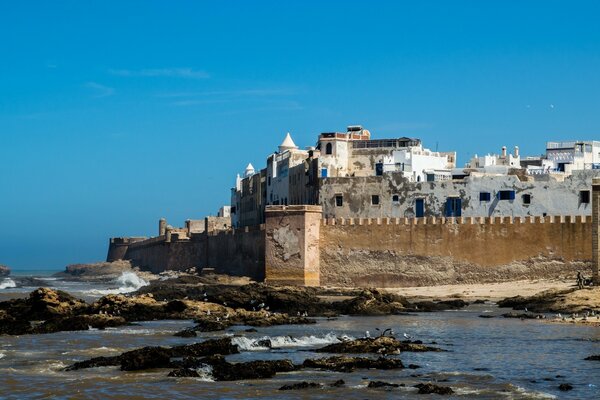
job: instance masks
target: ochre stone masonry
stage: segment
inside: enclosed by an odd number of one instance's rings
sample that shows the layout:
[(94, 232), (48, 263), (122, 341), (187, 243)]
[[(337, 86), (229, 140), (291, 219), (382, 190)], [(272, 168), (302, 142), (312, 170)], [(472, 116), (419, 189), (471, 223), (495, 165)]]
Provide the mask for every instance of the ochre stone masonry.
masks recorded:
[(267, 206), (266, 211), (266, 230), (265, 279), (267, 283), (287, 285), (314, 286), (320, 286), (320, 259), (319, 250), (321, 211), (321, 206), (297, 205), (295, 206)]
[(600, 180), (593, 190), (594, 214), (590, 216), (417, 218), (354, 218), (322, 219), (321, 206), (267, 206), (265, 214), (265, 224), (237, 229), (228, 228), (185, 234), (172, 230), (154, 238), (111, 238), (108, 260), (129, 259), (133, 264), (154, 272), (160, 272), (168, 269), (211, 268), (220, 273), (249, 276), (254, 279), (273, 284), (312, 286), (316, 285), (397, 287), (413, 285), (479, 281), (487, 273), (492, 275), (489, 279), (531, 278), (546, 272), (570, 274), (578, 269), (589, 275), (591, 263), (593, 276), (598, 280), (598, 218), (600, 214)]

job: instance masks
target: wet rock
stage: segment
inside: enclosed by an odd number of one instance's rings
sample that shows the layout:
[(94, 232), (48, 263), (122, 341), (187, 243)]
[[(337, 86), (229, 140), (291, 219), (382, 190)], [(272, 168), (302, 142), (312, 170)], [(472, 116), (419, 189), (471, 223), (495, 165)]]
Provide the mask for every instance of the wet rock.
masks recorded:
[(502, 317), (507, 318), (532, 319), (545, 319), (545, 316), (541, 314), (526, 313), (522, 313), (510, 312), (508, 313), (502, 314)]
[(83, 361), (77, 362), (65, 368), (66, 371), (71, 371), (90, 368), (110, 366), (114, 366), (119, 365), (120, 361), (120, 356), (113, 356), (111, 357), (97, 357)]
[(483, 314), (478, 316), (480, 318), (494, 318), (494, 315), (488, 314)]
[(280, 325), (315, 324), (316, 320), (300, 316), (290, 316), (287, 314), (271, 312), (265, 310), (255, 311), (248, 311), (241, 308), (236, 310), (231, 310), (225, 315), (222, 313), (213, 313), (209, 315), (202, 315), (194, 321), (198, 324), (192, 330), (204, 332), (209, 332), (223, 330), (235, 325), (243, 325), (264, 327)]
[(81, 312), (87, 309), (88, 305), (82, 300), (78, 299), (63, 291), (46, 288), (39, 288), (30, 293), (29, 297), (24, 299), (20, 298), (2, 302), (0, 302), (0, 310), (4, 310), (6, 314), (16, 318), (31, 321), (38, 321), (47, 320), (59, 316), (66, 316)]
[(189, 328), (175, 333), (174, 336), (182, 337), (184, 338), (197, 337), (197, 332), (192, 329)]
[(354, 298), (339, 302), (336, 306), (340, 313), (351, 315), (385, 315), (394, 314), (405, 310), (405, 306), (409, 306), (411, 304), (403, 297), (373, 289), (368, 290), (364, 290)]
[(285, 385), (279, 388), (279, 390), (295, 390), (308, 389), (321, 388), (323, 385), (319, 383), (302, 381), (298, 383), (290, 384)]
[(473, 304), (485, 304), (486, 302), (487, 301), (482, 299), (478, 299), (474, 301)]
[(200, 376), (196, 370), (189, 368), (183, 368), (171, 371), (168, 375), (170, 377), (198, 377)]
[(130, 371), (156, 368), (185, 367), (189, 367), (192, 365), (181, 365), (181, 361), (180, 363), (172, 361), (173, 358), (189, 358), (193, 359), (206, 356), (235, 354), (239, 352), (238, 346), (231, 343), (231, 338), (220, 338), (207, 340), (203, 342), (193, 344), (170, 347), (146, 347), (125, 352), (118, 356), (93, 358), (89, 360), (78, 362), (66, 368), (69, 370), (73, 370), (111, 365), (121, 365), (121, 370)]
[(307, 359), (303, 362), (302, 366), (306, 368), (316, 368), (341, 372), (350, 372), (359, 369), (380, 369), (385, 370), (396, 369), (400, 369), (404, 368), (401, 360), (393, 358), (387, 358), (381, 357), (376, 359), (361, 357), (333, 356), (333, 357), (317, 359)]
[(569, 391), (573, 389), (573, 386), (571, 384), (567, 383), (563, 383), (558, 386), (558, 389), (562, 391)]
[(591, 355), (593, 356), (589, 356), (585, 358), (585, 360), (592, 361), (600, 361), (600, 355)]
[(419, 389), (417, 394), (429, 394), (450, 395), (455, 392), (449, 387), (444, 386), (440, 386), (430, 383), (421, 383), (414, 386)]
[(370, 381), (368, 385), (366, 386), (369, 388), (395, 388), (401, 386), (398, 384), (390, 383), (382, 381)]
[(62, 331), (78, 331), (87, 330), (91, 328), (98, 329), (105, 329), (105, 328), (122, 326), (127, 324), (127, 322), (124, 318), (120, 317), (105, 315), (93, 314), (95, 315), (80, 315), (56, 318), (46, 321), (32, 329), (31, 333), (52, 333)]
[(444, 351), (438, 348), (426, 346), (422, 344), (408, 341), (399, 341), (393, 337), (387, 336), (382, 336), (375, 338), (362, 338), (331, 344), (317, 350), (317, 352), (332, 353), (366, 353), (389, 354), (397, 354), (403, 351), (417, 352), (436, 351)]
[(447, 300), (435, 302), (431, 301), (424, 301), (416, 302), (407, 309), (414, 311), (432, 312), (437, 311), (451, 310), (455, 310), (463, 308), (469, 305), (469, 303), (461, 299), (456, 299), (452, 300)]
[(408, 367), (410, 369), (417, 369), (421, 368), (421, 366), (414, 364), (409, 364)]
[(261, 379), (272, 378), (277, 372), (287, 372), (294, 371), (296, 368), (290, 360), (264, 360), (236, 363), (229, 363), (221, 356), (213, 356), (199, 360), (200, 363), (212, 366), (212, 375), (218, 381), (229, 381), (253, 379)]
[(345, 381), (341, 379), (338, 380), (330, 384), (329, 386), (334, 387), (340, 387), (345, 385)]
[(131, 371), (158, 368), (167, 368), (171, 366), (170, 361), (173, 353), (172, 353), (171, 349), (159, 347), (147, 347), (123, 353), (120, 357), (121, 370), (126, 371)]

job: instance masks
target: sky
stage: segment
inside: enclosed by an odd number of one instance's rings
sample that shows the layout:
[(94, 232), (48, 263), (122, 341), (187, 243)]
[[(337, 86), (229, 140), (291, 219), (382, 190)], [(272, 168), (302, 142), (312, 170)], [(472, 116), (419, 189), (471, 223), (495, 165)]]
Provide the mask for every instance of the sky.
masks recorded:
[(212, 215), (230, 199), (230, 189), (248, 162), (260, 168), (289, 131), (298, 146), (313, 146), (320, 132), (344, 131), (347, 125), (362, 124), (376, 138), (409, 136), (421, 138), (426, 148), (457, 152), (460, 166), (475, 154), (498, 153), (501, 146), (520, 146), (522, 155), (541, 155), (547, 140), (600, 140), (600, 2), (591, 1), (210, 1), (23, 1), (0, 4), (0, 263), (16, 269), (61, 268), (71, 263), (105, 260), (109, 236), (157, 235), (158, 219), (164, 216), (173, 226), (182, 226), (185, 220)]

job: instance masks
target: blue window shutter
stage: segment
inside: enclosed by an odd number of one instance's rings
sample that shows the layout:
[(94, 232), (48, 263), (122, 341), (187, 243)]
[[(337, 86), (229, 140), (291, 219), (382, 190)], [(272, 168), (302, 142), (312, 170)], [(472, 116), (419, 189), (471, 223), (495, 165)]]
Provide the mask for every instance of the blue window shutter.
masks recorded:
[(513, 190), (514, 191), (510, 191), (509, 195), (509, 199), (512, 200), (516, 199), (515, 198), (515, 191)]

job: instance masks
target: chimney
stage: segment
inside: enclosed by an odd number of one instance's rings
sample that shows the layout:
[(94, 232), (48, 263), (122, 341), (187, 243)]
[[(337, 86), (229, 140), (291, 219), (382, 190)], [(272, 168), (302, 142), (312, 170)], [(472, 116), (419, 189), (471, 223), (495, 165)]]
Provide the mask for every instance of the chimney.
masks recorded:
[(517, 158), (519, 157), (519, 146), (515, 146), (514, 149), (514, 157)]
[(502, 150), (501, 154), (503, 158), (504, 156), (504, 159), (507, 155), (507, 150), (506, 146), (502, 146)]

